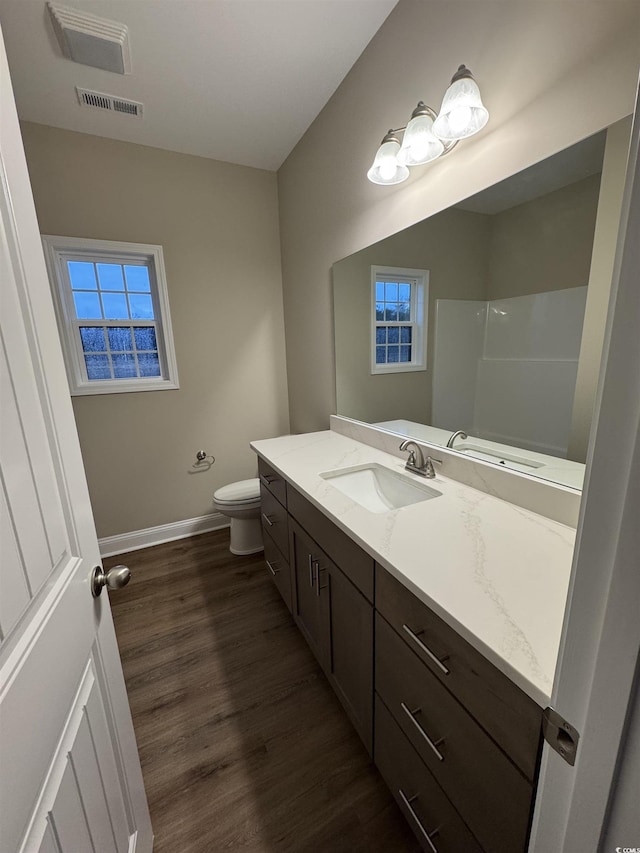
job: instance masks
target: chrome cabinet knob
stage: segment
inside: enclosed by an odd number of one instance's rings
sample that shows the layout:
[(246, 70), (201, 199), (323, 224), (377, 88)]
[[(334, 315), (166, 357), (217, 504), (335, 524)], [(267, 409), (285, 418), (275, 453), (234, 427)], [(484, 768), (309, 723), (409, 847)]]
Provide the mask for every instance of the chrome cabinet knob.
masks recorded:
[(93, 570), (91, 578), (91, 590), (94, 598), (100, 596), (103, 587), (106, 586), (110, 589), (119, 589), (127, 585), (131, 577), (131, 571), (126, 565), (118, 565), (109, 569), (105, 572), (100, 566), (96, 566)]

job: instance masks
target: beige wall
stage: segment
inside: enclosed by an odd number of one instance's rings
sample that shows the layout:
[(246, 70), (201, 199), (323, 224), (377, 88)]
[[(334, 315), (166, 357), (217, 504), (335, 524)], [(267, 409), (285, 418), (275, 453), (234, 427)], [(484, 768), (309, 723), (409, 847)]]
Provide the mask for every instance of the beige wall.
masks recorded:
[[(75, 397), (74, 408), (98, 532), (103, 537), (211, 513), (211, 495), (217, 487), (234, 480), (256, 476), (256, 462), (248, 441), (287, 432), (288, 426), (276, 179), (273, 173), (27, 123), (22, 126), (27, 158), (41, 231), (50, 234), (158, 244), (163, 246), (180, 383), (180, 390)], [(194, 453), (201, 447), (218, 458), (211, 470), (193, 474)]]
[(594, 175), (501, 213), (492, 217), (489, 274), (489, 285), (486, 298), (490, 300), (520, 296), (573, 287), (588, 285), (600, 181), (600, 175)]
[[(328, 415), (335, 410), (335, 390), (330, 266), (336, 261), (457, 202), (615, 122), (632, 111), (637, 80), (640, 5), (635, 2), (565, 2), (513, 3), (485, 0), (427, 3), (420, 0), (401, 0), (340, 87), (278, 173), (288, 379), (292, 428), (298, 432), (326, 427)], [(492, 118), (485, 132), (464, 142), (440, 162), (413, 170), (409, 181), (395, 187), (374, 186), (364, 176), (386, 129), (403, 125), (420, 97), (437, 108), (451, 75), (462, 60), (475, 72)]]
[[(400, 418), (428, 424), (431, 418), (435, 309), (435, 300), (445, 298), (482, 300), (486, 298), (490, 217), (452, 208), (337, 263), (333, 269), (336, 354), (337, 409), (340, 414), (370, 422)], [(427, 371), (372, 376), (370, 370), (371, 265), (394, 266), (429, 270), (429, 294)]]

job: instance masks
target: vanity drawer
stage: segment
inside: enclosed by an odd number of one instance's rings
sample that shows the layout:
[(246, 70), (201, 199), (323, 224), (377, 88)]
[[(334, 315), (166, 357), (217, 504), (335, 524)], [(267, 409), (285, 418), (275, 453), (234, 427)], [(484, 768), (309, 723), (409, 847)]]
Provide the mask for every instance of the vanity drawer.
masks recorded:
[(292, 612), (291, 583), (291, 579), (290, 566), (288, 561), (283, 555), (272, 538), (263, 527), (264, 554), (267, 569), (275, 585), (278, 589), (289, 611)]
[(491, 739), (378, 613), (376, 619), (376, 659), (375, 682), (377, 692), (406, 736), (485, 849), (502, 853), (523, 853), (527, 837), (532, 796), (532, 786)]
[(538, 705), (435, 614), (404, 586), (380, 566), (376, 564), (376, 607), (408, 646), (504, 750), (531, 782), (535, 778), (540, 740), (542, 712)]
[(349, 579), (369, 601), (373, 602), (374, 576), (374, 561), (367, 553), (288, 483), (287, 488), (287, 499), (289, 512), (316, 541), (322, 543), (322, 548), (327, 554), (340, 568)]
[(258, 457), (258, 465), (259, 477), (261, 485), (268, 489), (271, 493), (285, 508), (287, 504), (286, 489), (286, 482), (282, 476), (260, 457)]
[(288, 555), (288, 516), (287, 511), (265, 486), (261, 486), (261, 517), (263, 530), (271, 537), (283, 555)]
[(482, 853), (481, 848), (402, 732), (380, 699), (375, 697), (375, 737), (374, 756), (376, 764), (406, 818), (420, 842), (423, 850), (434, 853)]

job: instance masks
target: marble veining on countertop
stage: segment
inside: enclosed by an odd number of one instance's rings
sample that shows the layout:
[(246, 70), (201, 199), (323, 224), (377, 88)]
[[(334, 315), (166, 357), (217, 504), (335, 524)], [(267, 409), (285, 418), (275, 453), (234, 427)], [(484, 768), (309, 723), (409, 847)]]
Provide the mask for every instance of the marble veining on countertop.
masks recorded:
[[(404, 460), (330, 430), (251, 442), (252, 447), (349, 536), (543, 707), (549, 702), (555, 670), (569, 580), (576, 530), (444, 476), (428, 481), (404, 471)], [(367, 463), (377, 463), (439, 490), (442, 496), (381, 514), (371, 513), (339, 490), (320, 476), (322, 472)]]

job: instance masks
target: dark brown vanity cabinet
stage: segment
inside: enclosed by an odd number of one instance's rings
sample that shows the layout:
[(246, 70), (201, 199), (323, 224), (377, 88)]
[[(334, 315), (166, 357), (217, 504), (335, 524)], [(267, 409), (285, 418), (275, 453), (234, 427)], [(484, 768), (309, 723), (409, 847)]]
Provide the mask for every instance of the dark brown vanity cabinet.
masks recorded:
[[(467, 827), (484, 853), (522, 853), (526, 850), (540, 742), (541, 708), (385, 570), (376, 565), (376, 664), (375, 673), (376, 707), (374, 759), (426, 850), (477, 849), (455, 846), (460, 823)], [(434, 801), (426, 802), (435, 783), (458, 814), (457, 823), (446, 808), (441, 816), (434, 812)], [(391, 752), (386, 741), (390, 736), (404, 747)], [(406, 754), (416, 756), (410, 766)], [(432, 834), (437, 828), (442, 843)]]
[(372, 749), (373, 645), (373, 607), (342, 571), (296, 521), (290, 518), (291, 556), (294, 577), (293, 612), (296, 621), (370, 753)]
[(298, 625), (425, 851), (446, 853), (524, 853), (527, 844), (541, 741), (541, 708), (461, 636), (372, 558), (332, 521), (260, 459), (264, 540), (266, 565)]

